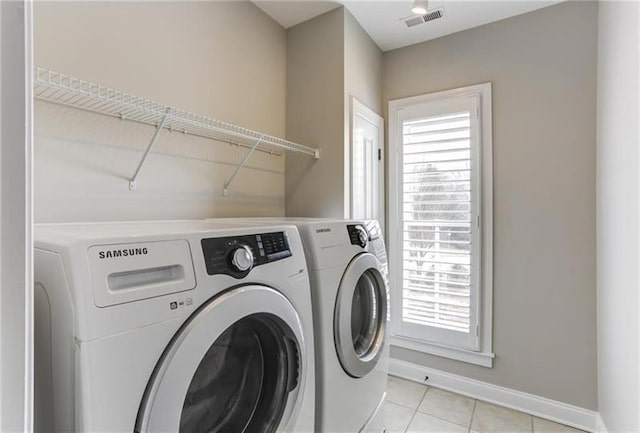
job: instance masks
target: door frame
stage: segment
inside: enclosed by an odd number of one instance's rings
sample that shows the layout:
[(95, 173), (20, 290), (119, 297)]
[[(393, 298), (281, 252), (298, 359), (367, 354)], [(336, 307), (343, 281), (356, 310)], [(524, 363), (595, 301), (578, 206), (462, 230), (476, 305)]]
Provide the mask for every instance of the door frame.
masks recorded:
[(0, 32), (2, 44), (0, 51), (0, 150), (0, 273), (0, 431), (33, 431), (33, 301), (32, 180), (33, 128), (33, 111), (32, 4), (30, 0), (0, 2)]

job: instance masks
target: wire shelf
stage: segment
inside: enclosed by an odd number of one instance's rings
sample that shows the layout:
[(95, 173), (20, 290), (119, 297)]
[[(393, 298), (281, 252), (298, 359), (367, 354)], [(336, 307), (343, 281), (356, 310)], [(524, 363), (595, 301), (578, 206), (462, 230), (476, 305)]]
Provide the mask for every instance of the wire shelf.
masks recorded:
[(155, 126), (161, 125), (165, 129), (223, 141), (235, 140), (250, 147), (259, 142), (258, 149), (275, 148), (300, 153), (319, 158), (319, 149), (310, 147), (266, 134), (165, 105), (91, 82), (79, 79), (46, 69), (37, 67), (35, 75), (34, 84), (34, 98), (70, 107)]
[(223, 188), (223, 195), (227, 195), (231, 184), (256, 150), (273, 153), (272, 148), (305, 154), (319, 159), (319, 150), (273, 136), (158, 103), (150, 100), (69, 76), (43, 68), (36, 68), (34, 82), (34, 97), (37, 99), (78, 109), (154, 126), (156, 130), (146, 148), (129, 182), (129, 188), (135, 191), (137, 187), (137, 177), (161, 131), (165, 129), (247, 147), (249, 150)]

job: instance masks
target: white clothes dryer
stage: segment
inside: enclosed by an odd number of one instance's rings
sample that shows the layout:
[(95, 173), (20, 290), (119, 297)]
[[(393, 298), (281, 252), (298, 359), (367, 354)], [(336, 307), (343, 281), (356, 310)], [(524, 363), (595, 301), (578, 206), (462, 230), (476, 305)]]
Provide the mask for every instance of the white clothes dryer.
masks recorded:
[(50, 432), (288, 432), (312, 432), (314, 428), (314, 343), (309, 278), (299, 234), (294, 226), (221, 225), (203, 221), (99, 223), (37, 225), (35, 231), (35, 332), (36, 430)]
[(304, 245), (311, 281), (316, 347), (316, 431), (320, 433), (353, 433), (357, 432), (378, 433), (383, 431), (383, 405), (386, 394), (389, 348), (386, 330), (388, 303), (388, 271), (386, 249), (378, 221), (284, 218), (256, 218), (254, 219), (228, 220), (263, 224), (267, 222), (293, 224), (298, 227)]

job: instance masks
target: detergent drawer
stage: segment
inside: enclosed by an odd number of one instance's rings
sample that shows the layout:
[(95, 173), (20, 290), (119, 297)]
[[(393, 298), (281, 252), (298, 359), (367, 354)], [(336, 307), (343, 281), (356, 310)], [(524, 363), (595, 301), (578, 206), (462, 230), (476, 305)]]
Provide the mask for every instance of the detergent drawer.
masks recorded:
[(99, 307), (104, 307), (195, 289), (196, 282), (190, 247), (186, 240), (172, 240), (166, 241), (100, 245), (91, 246), (88, 250), (92, 286), (95, 304)]

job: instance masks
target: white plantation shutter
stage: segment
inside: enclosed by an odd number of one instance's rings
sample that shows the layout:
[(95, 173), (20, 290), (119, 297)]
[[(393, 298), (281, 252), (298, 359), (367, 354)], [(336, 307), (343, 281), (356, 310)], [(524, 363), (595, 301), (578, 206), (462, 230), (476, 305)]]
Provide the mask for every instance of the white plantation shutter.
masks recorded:
[(397, 332), (407, 337), (473, 350), (479, 350), (478, 319), (480, 239), (478, 226), (479, 206), (478, 118), (479, 100), (476, 96), (430, 102), (402, 110), (399, 117), (399, 143), (398, 216), (401, 274), (397, 279), (401, 286), (401, 307), (396, 310), (400, 315), (396, 323)]
[(469, 332), (470, 323), (471, 263), (471, 179), (470, 112), (461, 112), (443, 116), (436, 116), (403, 122), (403, 186), (404, 192), (403, 214), (404, 226), (403, 320), (420, 324), (465, 332)]

